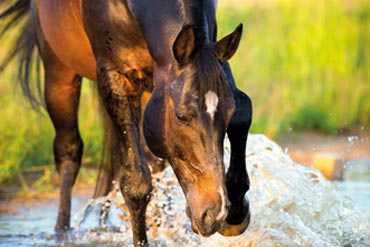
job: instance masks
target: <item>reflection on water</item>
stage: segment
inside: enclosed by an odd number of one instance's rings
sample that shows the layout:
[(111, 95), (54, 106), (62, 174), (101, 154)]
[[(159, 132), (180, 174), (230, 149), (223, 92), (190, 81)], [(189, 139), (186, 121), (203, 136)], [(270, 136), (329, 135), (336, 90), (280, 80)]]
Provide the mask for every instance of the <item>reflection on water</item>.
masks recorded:
[[(237, 237), (227, 238), (217, 234), (207, 238), (201, 238), (192, 232), (190, 224), (186, 217), (184, 197), (170, 168), (153, 178), (155, 188), (147, 214), (148, 235), (152, 246), (300, 246), (369, 246), (370, 240), (369, 190), (370, 186), (367, 181), (362, 184), (352, 181), (337, 184), (327, 181), (320, 173), (309, 168), (297, 165), (275, 144), (262, 135), (251, 135), (249, 140), (247, 154), (247, 165), (251, 180), (251, 188), (248, 194), (250, 202), (252, 217), (250, 226), (245, 233)], [(24, 208), (21, 215), (12, 216), (0, 215), (0, 246), (131, 246), (131, 230), (127, 210), (119, 193), (112, 192), (108, 197), (90, 201), (85, 206), (81, 205), (81, 200), (74, 200), (74, 223), (75, 229), (63, 237), (53, 236), (53, 226), (57, 210), (56, 205), (42, 205), (28, 209)], [(107, 201), (111, 202), (110, 209), (105, 220), (101, 220), (101, 213)], [(357, 203), (359, 197), (359, 205), (355, 205), (350, 197), (344, 195), (348, 192)], [(226, 145), (225, 160), (228, 160), (229, 149)], [(365, 204), (361, 198), (365, 198)]]
[(366, 215), (365, 217), (370, 218), (370, 157), (364, 158), (347, 163), (347, 170), (344, 177), (344, 182), (338, 182), (338, 191), (342, 196), (349, 195), (354, 202)]

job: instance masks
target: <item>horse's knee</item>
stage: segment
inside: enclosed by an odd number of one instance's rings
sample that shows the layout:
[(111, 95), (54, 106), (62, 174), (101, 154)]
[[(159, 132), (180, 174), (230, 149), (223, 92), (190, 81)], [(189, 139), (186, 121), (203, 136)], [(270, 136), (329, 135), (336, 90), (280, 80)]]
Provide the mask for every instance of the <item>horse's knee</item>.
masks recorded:
[(70, 224), (71, 198), (71, 189), (75, 182), (80, 166), (83, 148), (83, 143), (79, 135), (71, 135), (67, 133), (59, 133), (54, 141), (54, 151), (56, 163), (57, 171), (59, 172), (61, 179), (60, 201), (59, 210), (57, 221), (55, 228), (58, 231), (63, 231), (69, 228)]
[(81, 158), (83, 150), (83, 142), (79, 134), (76, 134), (72, 136), (66, 135), (57, 135), (55, 139), (54, 140), (54, 151), (57, 156), (57, 161), (61, 161), (64, 159), (66, 159), (77, 162), (81, 160)]
[(121, 191), (125, 199), (130, 205), (131, 208), (134, 209), (138, 207), (145, 206), (149, 202), (152, 189), (151, 177), (150, 172), (147, 166), (143, 164), (141, 171), (131, 172), (122, 177), (120, 183), (121, 187)]
[(73, 137), (70, 137), (67, 135), (61, 137), (57, 135), (54, 141), (54, 151), (57, 170), (62, 176), (66, 176), (64, 174), (68, 173), (68, 176), (73, 176), (73, 184), (76, 177), (80, 166), (83, 150), (83, 142), (79, 134)]
[[(232, 167), (228, 171), (226, 175), (226, 186), (228, 191), (228, 195), (230, 202), (234, 203), (235, 202), (241, 202), (246, 192), (249, 191), (250, 187), (250, 182), (248, 174), (245, 166), (245, 162), (237, 161), (236, 160)], [(245, 160), (245, 157), (241, 158)]]

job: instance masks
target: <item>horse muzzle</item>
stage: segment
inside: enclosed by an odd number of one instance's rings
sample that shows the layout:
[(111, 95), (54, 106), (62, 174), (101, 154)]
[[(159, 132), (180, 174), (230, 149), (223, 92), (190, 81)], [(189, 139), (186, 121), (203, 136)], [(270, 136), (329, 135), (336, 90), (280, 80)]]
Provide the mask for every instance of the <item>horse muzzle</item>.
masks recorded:
[(187, 207), (187, 215), (190, 219), (191, 220), (192, 228), (194, 232), (203, 236), (207, 237), (215, 233), (220, 230), (222, 225), (224, 225), (228, 212), (228, 208), (226, 206), (220, 207), (222, 208), (218, 207), (214, 206), (215, 207), (210, 207), (205, 209), (204, 211), (197, 216), (197, 215), (192, 213), (190, 207)]

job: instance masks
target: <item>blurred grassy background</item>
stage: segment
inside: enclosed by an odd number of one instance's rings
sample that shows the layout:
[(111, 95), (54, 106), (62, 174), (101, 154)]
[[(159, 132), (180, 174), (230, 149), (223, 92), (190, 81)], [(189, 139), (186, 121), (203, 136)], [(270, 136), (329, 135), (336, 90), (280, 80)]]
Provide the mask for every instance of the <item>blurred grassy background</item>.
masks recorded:
[[(26, 192), (31, 187), (39, 186), (41, 188), (45, 186), (44, 182), (53, 183), (57, 183), (54, 171), (54, 159), (52, 150), (54, 135), (54, 129), (46, 112), (43, 108), (38, 112), (31, 108), (18, 85), (14, 85), (15, 73), (12, 73), (16, 67), (14, 64), (11, 69), (1, 74), (0, 93), (0, 114), (1, 118), (0, 131), (0, 185), (16, 175), (23, 188)], [(99, 106), (95, 96), (97, 93), (90, 81), (84, 80), (81, 96), (79, 122), (81, 134), (84, 140), (84, 151), (83, 164), (91, 164), (97, 167), (99, 165), (102, 140), (102, 128), (98, 110)], [(23, 171), (29, 171), (32, 173), (42, 171), (41, 175), (34, 179), (33, 184), (27, 184)], [(95, 174), (93, 178), (84, 177), (85, 182), (95, 183)], [(81, 173), (86, 173), (83, 167)], [(42, 176), (44, 172), (48, 177)]]
[[(370, 0), (322, 0), (318, 1), (288, 0), (244, 1), (233, 0), (218, 12), (218, 16), (220, 37), (241, 22), (244, 22), (244, 34), (240, 48), (231, 62), (235, 77), (240, 87), (252, 97), (254, 104), (254, 120), (252, 128), (252, 132), (263, 132), (272, 137), (277, 137), (281, 132), (289, 130), (303, 130), (312, 129), (332, 133), (358, 125), (365, 125), (369, 123), (370, 117)], [(242, 9), (235, 4), (244, 2)]]
[[(222, 0), (218, 11), (219, 39), (230, 32), (242, 21), (244, 25), (244, 34), (238, 51), (231, 61), (235, 78), (240, 88), (252, 98), (254, 107), (254, 115), (252, 132), (264, 133), (272, 138), (276, 138), (285, 131), (293, 131), (316, 130), (334, 134), (339, 131), (361, 125), (370, 125), (370, 0), (325, 0), (315, 1), (293, 0), (272, 0), (258, 1), (236, 0), (230, 1)], [(26, 189), (29, 185), (24, 180), (22, 171), (36, 169), (53, 170), (52, 142), (55, 133), (46, 112), (36, 113), (30, 108), (20, 92), (20, 88), (13, 83), (16, 65), (12, 64), (1, 74), (0, 93), (0, 184), (12, 177), (17, 176)], [(80, 116), (80, 127), (85, 144), (84, 163), (99, 164), (102, 133), (95, 93), (90, 81), (84, 81), (81, 99)], [(52, 175), (39, 177), (33, 185), (43, 185), (45, 181), (52, 181)], [(94, 181), (95, 177), (88, 175), (84, 179)], [(0, 50), (0, 58), (3, 53), (4, 45)]]

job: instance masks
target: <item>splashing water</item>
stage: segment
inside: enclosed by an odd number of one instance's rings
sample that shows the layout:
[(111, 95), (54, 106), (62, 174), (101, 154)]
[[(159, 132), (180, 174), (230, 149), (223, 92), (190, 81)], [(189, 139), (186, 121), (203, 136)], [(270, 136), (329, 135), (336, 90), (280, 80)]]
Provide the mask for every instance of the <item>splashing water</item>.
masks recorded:
[[(248, 171), (251, 181), (251, 189), (247, 194), (249, 198), (252, 218), (250, 225), (246, 232), (236, 237), (226, 237), (216, 234), (208, 238), (202, 238), (192, 232), (190, 223), (186, 217), (185, 210), (185, 199), (174, 175), (170, 168), (166, 168), (164, 172), (154, 176), (153, 180), (154, 188), (152, 199), (147, 211), (147, 218), (148, 236), (153, 246), (296, 246), (369, 246), (370, 240), (370, 219), (354, 206), (352, 200), (348, 197), (341, 198), (338, 194), (335, 185), (324, 178), (320, 172), (294, 163), (286, 153), (276, 144), (263, 135), (250, 135), (246, 157)], [(120, 194), (114, 192), (106, 197), (93, 200), (75, 216), (76, 226), (80, 229), (90, 229), (98, 226), (103, 205), (107, 201), (111, 202), (106, 222), (107, 227), (120, 230), (114, 234), (116, 239), (122, 243), (130, 243), (131, 231), (128, 211)], [(229, 159), (230, 149), (228, 143), (225, 143), (225, 164)]]
[[(250, 135), (246, 158), (248, 171), (251, 182), (251, 188), (247, 194), (249, 198), (251, 211), (251, 222), (249, 228), (242, 235), (234, 237), (226, 237), (216, 234), (208, 238), (202, 238), (192, 232), (190, 223), (186, 216), (185, 209), (185, 199), (171, 168), (167, 167), (164, 171), (153, 176), (153, 191), (152, 198), (147, 210), (147, 224), (150, 246), (156, 247), (175, 246), (203, 246), (207, 247), (230, 246), (234, 247), (251, 246), (318, 246), (322, 247), (331, 246), (370, 246), (370, 216), (359, 210), (353, 203), (351, 198), (340, 196), (337, 185), (325, 179), (320, 172), (294, 163), (286, 153), (276, 144), (263, 135)], [(48, 210), (36, 208), (40, 212), (31, 213), (39, 216), (26, 220), (23, 216), (16, 222), (8, 226), (9, 230), (0, 225), (0, 246), (132, 246), (132, 238), (130, 216), (121, 194), (115, 189), (108, 196), (92, 200), (83, 207), (77, 206), (79, 210), (74, 218), (74, 229), (62, 236), (53, 235), (52, 228), (55, 218), (45, 212), (57, 212), (56, 208)], [(225, 162), (227, 167), (230, 153), (229, 143), (225, 141)], [(19, 232), (20, 227), (29, 227)], [(43, 226), (42, 219), (47, 220)], [(14, 229), (15, 234), (9, 229)], [(102, 212), (105, 217), (101, 218)]]

